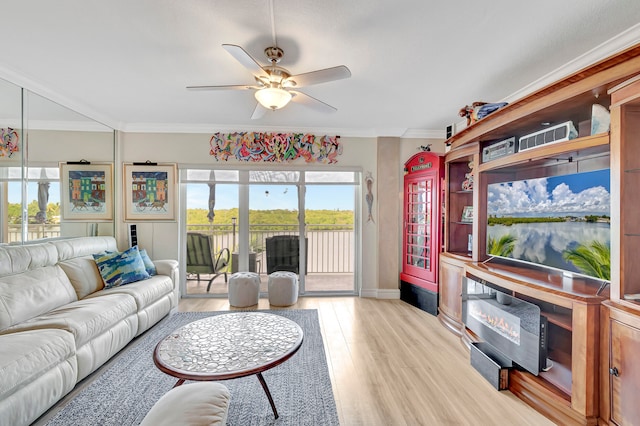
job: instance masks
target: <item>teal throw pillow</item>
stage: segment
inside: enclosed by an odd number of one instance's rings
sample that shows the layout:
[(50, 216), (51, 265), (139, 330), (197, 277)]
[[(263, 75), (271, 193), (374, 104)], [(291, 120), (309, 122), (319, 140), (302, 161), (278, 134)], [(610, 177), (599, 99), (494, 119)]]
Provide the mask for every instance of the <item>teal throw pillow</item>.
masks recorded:
[(94, 254), (93, 256), (105, 285), (106, 289), (119, 286), (146, 279), (149, 277), (137, 246), (135, 246), (123, 252), (117, 252)]
[(146, 270), (149, 275), (152, 276), (157, 274), (156, 268), (154, 264), (148, 255), (145, 249), (141, 249), (143, 250), (140, 250), (140, 255), (143, 261)]

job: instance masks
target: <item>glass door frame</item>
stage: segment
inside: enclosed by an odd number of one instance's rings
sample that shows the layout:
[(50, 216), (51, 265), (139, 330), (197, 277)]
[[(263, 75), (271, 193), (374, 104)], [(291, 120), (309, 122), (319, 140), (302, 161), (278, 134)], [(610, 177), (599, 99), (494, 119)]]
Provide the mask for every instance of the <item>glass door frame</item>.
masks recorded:
[[(232, 170), (238, 172), (239, 178), (237, 182), (221, 181), (217, 183), (237, 183), (239, 188), (238, 221), (238, 246), (239, 270), (248, 270), (249, 264), (250, 239), (249, 220), (249, 190), (251, 185), (268, 183), (266, 182), (250, 182), (249, 176), (251, 171), (294, 172), (299, 172), (300, 176), (297, 182), (267, 182), (270, 184), (296, 186), (298, 193), (298, 231), (300, 236), (306, 236), (305, 211), (305, 189), (307, 184), (305, 180), (305, 172), (345, 172), (354, 173), (354, 181), (348, 184), (355, 186), (354, 205), (354, 258), (353, 289), (348, 291), (322, 292), (307, 292), (305, 286), (306, 262), (301, 262), (300, 269), (300, 294), (329, 296), (342, 295), (358, 295), (361, 288), (362, 248), (361, 219), (361, 203), (363, 198), (362, 171), (356, 168), (332, 168), (331, 170), (294, 167), (267, 168), (254, 166), (230, 167), (217, 167), (198, 165), (179, 165), (180, 211), (179, 229), (180, 285), (181, 297), (187, 298), (200, 297), (227, 298), (227, 294), (223, 293), (211, 294), (188, 294), (186, 283), (186, 235), (187, 229), (186, 216), (187, 184), (192, 182), (186, 180), (186, 170)], [(308, 249), (305, 244), (300, 244), (300, 259), (306, 259)], [(267, 295), (261, 293), (261, 298)]]

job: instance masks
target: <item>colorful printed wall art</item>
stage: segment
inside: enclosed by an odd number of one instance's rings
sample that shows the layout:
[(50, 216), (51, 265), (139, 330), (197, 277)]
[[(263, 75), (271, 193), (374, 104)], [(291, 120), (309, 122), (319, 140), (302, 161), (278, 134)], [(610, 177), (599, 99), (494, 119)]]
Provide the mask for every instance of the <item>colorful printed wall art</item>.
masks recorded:
[(176, 168), (175, 164), (169, 165), (146, 165), (124, 164), (125, 204), (125, 220), (151, 220), (155, 221), (162, 220), (175, 220), (175, 212), (177, 195), (175, 191)]
[(60, 167), (61, 187), (61, 200), (62, 204), (61, 213), (63, 220), (112, 220), (113, 216), (112, 199), (112, 164), (70, 164), (62, 163)]
[(239, 161), (262, 162), (290, 162), (302, 158), (307, 163), (333, 164), (338, 162), (337, 156), (342, 154), (342, 146), (339, 141), (339, 136), (317, 136), (310, 134), (294, 133), (236, 132), (234, 133), (215, 133), (210, 140), (210, 155), (215, 157), (219, 161), (227, 161), (231, 158)]
[(0, 128), (0, 157), (5, 157), (9, 158), (15, 153), (19, 151), (19, 137), (17, 131), (13, 129), (8, 127), (9, 128)]

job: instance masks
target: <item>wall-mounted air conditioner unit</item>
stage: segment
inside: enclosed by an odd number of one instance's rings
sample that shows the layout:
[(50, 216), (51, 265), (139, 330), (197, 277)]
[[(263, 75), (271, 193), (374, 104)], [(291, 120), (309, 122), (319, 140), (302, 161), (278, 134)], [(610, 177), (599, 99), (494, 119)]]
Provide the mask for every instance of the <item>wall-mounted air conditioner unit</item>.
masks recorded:
[(533, 133), (520, 137), (519, 142), (518, 151), (521, 151), (534, 148), (546, 144), (564, 141), (576, 138), (578, 134), (572, 122), (570, 121)]

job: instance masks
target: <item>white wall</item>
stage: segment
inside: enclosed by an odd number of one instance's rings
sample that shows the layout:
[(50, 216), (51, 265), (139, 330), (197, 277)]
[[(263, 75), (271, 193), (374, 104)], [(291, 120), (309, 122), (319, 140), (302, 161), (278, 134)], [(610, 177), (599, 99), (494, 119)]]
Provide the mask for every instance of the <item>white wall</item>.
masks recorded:
[(64, 131), (54, 130), (28, 130), (28, 165), (42, 165), (57, 166), (58, 162), (77, 161), (82, 159), (95, 162), (114, 162), (114, 153), (113, 132)]

